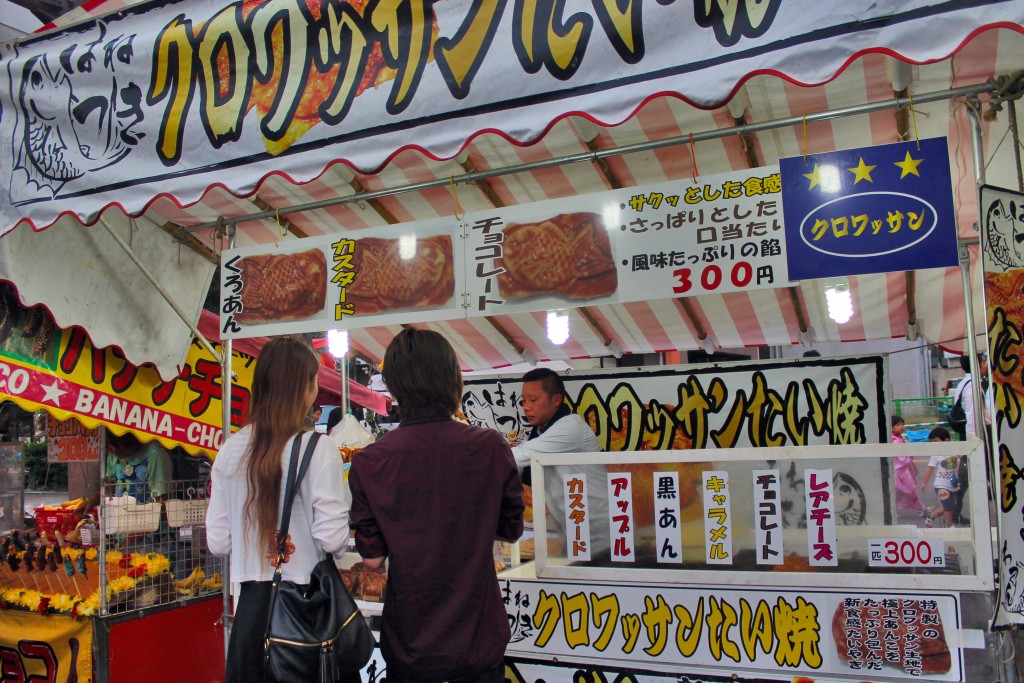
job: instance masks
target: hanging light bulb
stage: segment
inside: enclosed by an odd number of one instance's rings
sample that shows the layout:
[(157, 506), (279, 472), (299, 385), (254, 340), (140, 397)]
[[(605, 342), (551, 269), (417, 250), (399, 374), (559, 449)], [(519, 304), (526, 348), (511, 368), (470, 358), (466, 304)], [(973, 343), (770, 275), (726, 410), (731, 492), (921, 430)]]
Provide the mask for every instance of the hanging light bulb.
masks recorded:
[(349, 352), (349, 336), (347, 330), (328, 330), (327, 335), (328, 349), (329, 353), (337, 359), (343, 358)]
[(569, 339), (570, 331), (569, 314), (565, 311), (549, 310), (547, 313), (547, 335), (549, 340), (556, 345), (562, 345)]
[(853, 303), (848, 281), (844, 278), (840, 278), (829, 281), (824, 290), (829, 316), (834, 322), (841, 325), (849, 322), (853, 315)]

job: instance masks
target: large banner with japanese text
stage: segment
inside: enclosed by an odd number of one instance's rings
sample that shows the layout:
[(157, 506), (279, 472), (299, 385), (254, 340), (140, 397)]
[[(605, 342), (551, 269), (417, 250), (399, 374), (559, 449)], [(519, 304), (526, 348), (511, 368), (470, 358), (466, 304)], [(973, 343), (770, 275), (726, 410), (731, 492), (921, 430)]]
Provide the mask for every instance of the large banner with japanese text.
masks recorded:
[[(964, 681), (959, 600), (955, 594), (886, 594), (801, 590), (791, 591), (613, 584), (499, 579), (512, 633), (507, 655), (622, 667), (643, 671), (658, 666), (671, 666), (674, 673), (735, 673), (745, 678), (759, 672), (810, 676), (857, 676), (856, 680), (916, 678), (934, 681)], [(563, 675), (548, 681), (574, 680)]]
[(790, 277), (796, 280), (953, 266), (957, 265), (957, 233), (947, 141), (944, 137), (787, 158), (780, 161), (785, 207), (785, 225), (789, 246), (787, 253)]
[(985, 297), (989, 347), (989, 369), (994, 399), (993, 421), (996, 452), (986, 454), (998, 465), (1000, 534), (997, 551), (1000, 587), (994, 623), (996, 627), (1019, 626), (1024, 624), (1024, 581), (1019, 576), (1024, 564), (1024, 483), (1020, 482), (1024, 458), (1024, 425), (1021, 420), (1024, 401), (1021, 360), (1024, 349), (1024, 300), (1021, 296), (1024, 279), (1024, 217), (1020, 212), (1024, 204), (1024, 194), (984, 185), (980, 191), (979, 213), (981, 217)]
[[(567, 403), (594, 429), (601, 451), (685, 450), (726, 448), (888, 443), (889, 431), (887, 412), (888, 367), (885, 356), (829, 357), (644, 368), (570, 371), (562, 373)], [(864, 459), (835, 463), (830, 482), (837, 498), (835, 519), (841, 525), (890, 524), (895, 497), (888, 459)], [(525, 441), (531, 429), (523, 411), (519, 376), (465, 377), (462, 410), (471, 424), (498, 429), (513, 447)], [(778, 470), (779, 497), (785, 504), (779, 521), (787, 527), (805, 527), (809, 520), (804, 472), (795, 461), (774, 460), (767, 449), (764, 461), (756, 466)], [(696, 491), (691, 478), (700, 478), (701, 462), (678, 466), (679, 488)], [(619, 467), (650, 486), (654, 464)], [(701, 508), (699, 500), (685, 500), (684, 520)], [(649, 511), (636, 521), (639, 527), (651, 523)], [(605, 482), (590, 482), (596, 492)]]
[[(46, 325), (29, 336), (20, 328), (5, 335), (0, 342), (0, 400), (12, 400), (26, 410), (44, 410), (59, 422), (74, 418), (88, 431), (104, 425), (119, 434), (129, 430), (145, 441), (155, 439), (169, 448), (181, 445), (188, 453), (213, 455), (222, 441), (222, 392), (220, 363), (196, 342), (191, 345), (186, 362), (175, 379), (164, 382), (152, 366), (135, 367), (113, 346), (97, 351), (81, 328), (65, 330)], [(233, 428), (242, 427), (247, 416), (255, 358), (235, 352), (232, 367), (237, 379), (232, 385), (231, 410)]]
[(752, 73), (777, 74), (797, 83), (825, 83), (863, 52), (880, 50), (919, 64), (946, 58), (986, 26), (1014, 27), (1024, 23), (1024, 9), (1019, 2), (957, 2), (848, 0), (842, 3), (752, 2), (473, 2), (469, 0), (386, 2), (358, 0), (150, 0), (64, 29), (0, 45), (0, 138), (7, 147), (0, 157), (0, 236), (25, 217), (38, 228), (51, 224), (61, 213), (73, 213), (91, 222), (104, 207), (114, 203), (136, 216), (159, 194), (172, 195), (180, 206), (195, 202), (213, 185), (247, 197), (271, 173), (306, 183), (339, 159), (366, 173), (382, 167), (401, 149), (413, 146), (438, 159), (453, 158), (479, 132), (496, 132), (521, 143), (537, 139), (557, 119), (572, 113), (615, 126), (659, 94), (676, 94), (701, 107), (712, 108), (726, 101)]
[(51, 683), (77, 683), (93, 681), (92, 633), (93, 624), (91, 619), (79, 619), (58, 615), (43, 615), (17, 610), (0, 610), (0, 665), (3, 680), (18, 681), (47, 681)]
[[(690, 449), (882, 443), (889, 442), (887, 402), (888, 370), (886, 356), (849, 356), (595, 370), (561, 372), (568, 405), (588, 422), (597, 435), (600, 448), (605, 451)], [(521, 406), (521, 377), (496, 374), (465, 377), (462, 408), (471, 423), (499, 429), (514, 447), (526, 440), (530, 427)]]
[(221, 330), (223, 339), (418, 322), (741, 291), (788, 286), (779, 175), (777, 166), (704, 177), (697, 182), (676, 181), (521, 205), (352, 233), (320, 236), (224, 251), (221, 273)]
[(467, 214), (468, 234), (466, 248), (469, 297), (468, 315), (483, 316), (611, 303), (619, 303), (783, 287), (790, 285), (786, 272), (786, 245), (782, 219), (781, 190), (778, 167), (772, 166), (688, 180), (669, 182), (521, 205)]

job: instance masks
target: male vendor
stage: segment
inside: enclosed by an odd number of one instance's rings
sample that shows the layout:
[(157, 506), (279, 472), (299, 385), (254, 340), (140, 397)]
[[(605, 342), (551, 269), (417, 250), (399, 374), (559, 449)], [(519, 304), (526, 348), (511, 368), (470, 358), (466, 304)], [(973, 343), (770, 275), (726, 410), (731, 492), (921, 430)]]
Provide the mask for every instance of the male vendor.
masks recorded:
[[(527, 441), (512, 449), (518, 466), (529, 468), (533, 456), (542, 453), (592, 453), (600, 450), (596, 436), (587, 423), (564, 403), (565, 389), (561, 378), (553, 369), (537, 368), (524, 374), (521, 394), (524, 414), (533, 429)], [(564, 541), (566, 528), (563, 474), (585, 474), (588, 503), (587, 508), (590, 514), (591, 559), (596, 561), (599, 553), (606, 553), (610, 547), (607, 486), (607, 470), (603, 465), (589, 464), (545, 468), (544, 486), (549, 518)]]

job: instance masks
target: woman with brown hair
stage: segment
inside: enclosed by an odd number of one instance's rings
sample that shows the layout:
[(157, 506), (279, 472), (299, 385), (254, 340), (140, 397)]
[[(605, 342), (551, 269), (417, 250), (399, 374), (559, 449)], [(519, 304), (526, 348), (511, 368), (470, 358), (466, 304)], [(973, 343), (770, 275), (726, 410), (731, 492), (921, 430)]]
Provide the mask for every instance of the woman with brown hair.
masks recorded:
[[(248, 424), (221, 446), (212, 470), (212, 485), (206, 520), (208, 547), (213, 554), (230, 556), (231, 581), (242, 584), (237, 599), (226, 664), (226, 681), (274, 681), (264, 662), (263, 644), (276, 551), (281, 501), (294, 439), (300, 439), (302, 451), (313, 433), (304, 427), (305, 417), (316, 396), (318, 363), (311, 349), (302, 341), (287, 337), (273, 339), (263, 349), (256, 363)], [(330, 439), (320, 439), (292, 508), (283, 578), (299, 584), (308, 583), (312, 569), (326, 551), (340, 559), (347, 544), (349, 499), (343, 478), (343, 463)]]
[(462, 683), (502, 683), (504, 679), (504, 652), (510, 638), (510, 629), (493, 562), (493, 540), (516, 540), (523, 532), (523, 490), (510, 447), (501, 433), (452, 420), (462, 392), (462, 377), (453, 348), (438, 332), (409, 328), (396, 335), (385, 352), (383, 374), (389, 391), (397, 401), (401, 425), (354, 456), (350, 477), (353, 500), (351, 518), (359, 552), (371, 568), (379, 567), (387, 557), (389, 565), (380, 641), (388, 683), (455, 681)]

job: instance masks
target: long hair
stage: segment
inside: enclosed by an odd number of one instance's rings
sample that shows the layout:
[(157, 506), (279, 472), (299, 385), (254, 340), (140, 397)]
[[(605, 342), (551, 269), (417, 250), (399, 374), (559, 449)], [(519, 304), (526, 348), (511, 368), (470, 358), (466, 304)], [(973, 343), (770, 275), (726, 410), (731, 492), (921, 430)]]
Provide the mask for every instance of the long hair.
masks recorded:
[(269, 530), (277, 529), (282, 475), (282, 452), (290, 438), (305, 428), (304, 422), (308, 409), (308, 392), (317, 379), (318, 362), (311, 349), (301, 340), (281, 336), (272, 340), (264, 346), (256, 362), (248, 421), (253, 431), (245, 456), (248, 491), (244, 507), (246, 525), (254, 523), (261, 539)]
[(461, 372), (455, 352), (447, 340), (435, 331), (406, 328), (392, 339), (384, 354), (383, 378), (389, 391), (397, 400), (400, 411), (420, 407), (437, 407), (445, 409), (449, 415), (455, 412), (460, 402), (463, 385)]

